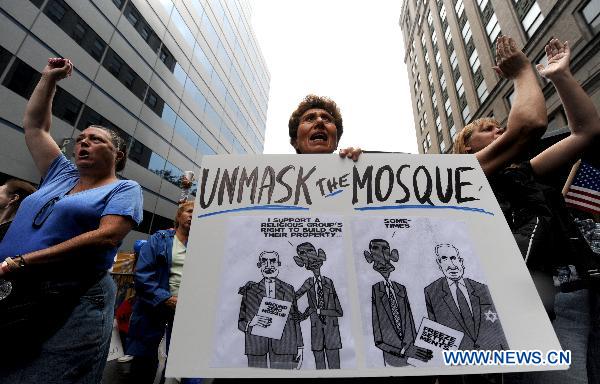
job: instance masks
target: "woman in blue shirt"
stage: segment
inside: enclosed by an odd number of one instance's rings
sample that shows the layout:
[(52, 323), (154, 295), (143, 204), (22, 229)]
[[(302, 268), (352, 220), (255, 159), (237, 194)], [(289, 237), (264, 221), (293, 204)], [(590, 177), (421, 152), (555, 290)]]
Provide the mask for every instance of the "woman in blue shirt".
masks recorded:
[(23, 124), (26, 143), (43, 180), (38, 191), (24, 200), (0, 247), (0, 277), (13, 282), (13, 291), (0, 306), (1, 316), (15, 321), (8, 326), (0, 319), (0, 326), (4, 328), (2, 344), (11, 348), (1, 348), (0, 381), (15, 383), (49, 382), (66, 383), (100, 383), (110, 343), (115, 295), (115, 285), (107, 272), (123, 239), (132, 228), (142, 220), (142, 194), (139, 184), (130, 180), (120, 180), (115, 174), (124, 168), (126, 157), (126, 142), (113, 131), (99, 126), (89, 126), (76, 138), (75, 165), (64, 156), (50, 134), (52, 103), (58, 81), (70, 75), (73, 67), (68, 59), (50, 59), (27, 105)]

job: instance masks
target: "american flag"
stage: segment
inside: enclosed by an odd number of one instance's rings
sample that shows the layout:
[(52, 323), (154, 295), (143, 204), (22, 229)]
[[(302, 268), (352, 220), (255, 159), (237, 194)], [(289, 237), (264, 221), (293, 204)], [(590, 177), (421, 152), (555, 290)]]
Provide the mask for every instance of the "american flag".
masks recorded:
[(576, 174), (565, 196), (565, 200), (568, 206), (596, 214), (600, 214), (600, 170), (582, 161)]

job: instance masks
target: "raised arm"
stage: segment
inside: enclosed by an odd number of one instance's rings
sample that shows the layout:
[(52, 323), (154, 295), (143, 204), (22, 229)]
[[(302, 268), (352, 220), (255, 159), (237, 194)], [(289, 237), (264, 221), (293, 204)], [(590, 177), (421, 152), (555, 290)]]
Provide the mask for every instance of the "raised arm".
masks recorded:
[(73, 67), (71, 62), (67, 59), (49, 59), (45, 68), (43, 69), (41, 78), (28, 101), (23, 122), (23, 127), (25, 131), (25, 140), (35, 164), (39, 171), (42, 177), (44, 177), (51, 163), (60, 153), (60, 149), (49, 133), (52, 117), (52, 102), (56, 89), (56, 83), (60, 80), (70, 75)]
[(535, 72), (529, 60), (522, 51), (518, 49), (514, 40), (507, 36), (500, 36), (497, 41), (496, 56), (497, 67), (494, 68), (500, 75), (514, 81), (514, 101), (509, 113), (506, 130), (501, 136), (486, 147), (475, 153), (485, 173), (489, 175), (504, 167), (525, 151), (530, 143), (540, 138), (547, 126), (547, 115), (544, 97)]
[(600, 117), (592, 101), (571, 73), (569, 68), (570, 58), (570, 48), (567, 42), (563, 43), (553, 38), (545, 48), (549, 64), (545, 68), (542, 64), (537, 66), (538, 72), (553, 83), (561, 99), (567, 119), (568, 125), (571, 131), (570, 135), (544, 151), (531, 160), (531, 164), (535, 173), (539, 175), (545, 175), (564, 165), (574, 163), (600, 134)]

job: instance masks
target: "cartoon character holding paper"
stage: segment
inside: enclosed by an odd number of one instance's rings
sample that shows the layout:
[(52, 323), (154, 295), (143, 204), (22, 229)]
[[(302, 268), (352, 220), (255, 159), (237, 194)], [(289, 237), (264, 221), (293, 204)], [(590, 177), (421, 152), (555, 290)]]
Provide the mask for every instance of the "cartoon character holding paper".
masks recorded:
[[(303, 341), (300, 326), (294, 319), (298, 317), (295, 293), (293, 286), (282, 281), (277, 278), (281, 264), (278, 253), (274, 251), (264, 251), (259, 256), (257, 266), (261, 271), (263, 278), (259, 283), (249, 282), (237, 292), (242, 295), (238, 324), (238, 329), (245, 333), (245, 353), (247, 357), (249, 367), (288, 369), (300, 368), (303, 354)], [(270, 332), (270, 329), (277, 326), (277, 321), (284, 321), (281, 325), (282, 331)]]
[(395, 270), (392, 261), (396, 262), (400, 259), (396, 249), (391, 250), (388, 241), (381, 239), (372, 239), (369, 243), (369, 250), (364, 250), (364, 257), (368, 263), (373, 263), (373, 269), (381, 274), (384, 280), (374, 284), (372, 288), (372, 323), (375, 346), (383, 351), (383, 356), (385, 365), (397, 367), (408, 365), (407, 359), (412, 357), (425, 362), (432, 358), (432, 350), (415, 346), (414, 342), (416, 333), (414, 321), (405, 287), (397, 282), (390, 280), (390, 273)]
[(464, 333), (459, 349), (464, 350), (482, 349), (487, 350), (503, 350), (508, 346), (496, 311), (489, 292), (487, 286), (474, 280), (464, 277), (465, 266), (459, 250), (451, 244), (438, 244), (434, 249), (438, 266), (444, 275), (430, 284), (424, 289), (426, 305), (429, 319)]
[(313, 277), (309, 277), (303, 284), (296, 293), (296, 300), (306, 294), (308, 299), (308, 307), (303, 315), (302, 320), (310, 316), (311, 326), (311, 346), (315, 359), (316, 369), (340, 369), (340, 356), (339, 351), (342, 347), (338, 322), (338, 318), (344, 315), (332, 280), (326, 276), (322, 276), (320, 270), (326, 258), (325, 252), (321, 249), (316, 250), (311, 243), (306, 242), (297, 246), (297, 255), (293, 257), (297, 265), (305, 268), (313, 273)]

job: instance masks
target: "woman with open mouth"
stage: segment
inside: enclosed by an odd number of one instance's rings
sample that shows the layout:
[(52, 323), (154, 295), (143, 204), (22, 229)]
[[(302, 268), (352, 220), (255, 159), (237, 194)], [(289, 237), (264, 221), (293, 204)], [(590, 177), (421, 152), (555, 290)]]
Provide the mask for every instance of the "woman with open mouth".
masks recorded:
[(130, 180), (120, 180), (115, 174), (125, 167), (127, 144), (116, 132), (100, 126), (90, 126), (76, 136), (75, 165), (68, 160), (50, 135), (52, 103), (58, 81), (70, 76), (74, 65), (67, 59), (49, 59), (40, 79), (27, 104), (23, 125), (26, 143), (43, 180), (39, 189), (24, 200), (0, 246), (0, 278), (9, 280), (13, 286), (11, 294), (0, 302), (0, 331), (3, 347), (0, 356), (0, 381), (12, 383), (100, 383), (110, 344), (116, 288), (107, 271), (112, 265), (117, 250), (126, 234), (142, 220), (142, 193), (138, 183)]

